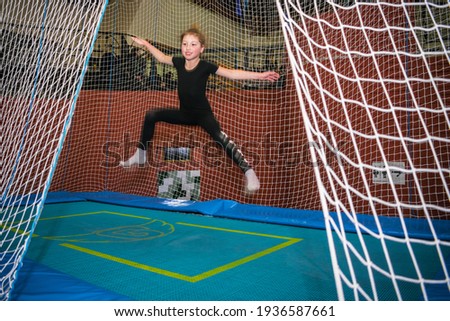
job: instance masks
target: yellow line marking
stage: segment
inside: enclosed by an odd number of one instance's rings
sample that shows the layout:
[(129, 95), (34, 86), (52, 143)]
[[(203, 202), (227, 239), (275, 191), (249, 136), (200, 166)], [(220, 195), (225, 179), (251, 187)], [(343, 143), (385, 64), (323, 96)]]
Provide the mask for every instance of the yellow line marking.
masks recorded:
[[(49, 217), (45, 218), (41, 216), (38, 221), (44, 221), (56, 219), (61, 219), (75, 217), (87, 216), (89, 215), (108, 214), (136, 218), (148, 220), (152, 220), (154, 219), (149, 217), (143, 216), (139, 216), (130, 214), (126, 214), (117, 212), (103, 211), (98, 211), (94, 212), (90, 212), (74, 214), (63, 215), (61, 216)], [(22, 235), (26, 236), (29, 235), (30, 231), (26, 231), (21, 229), (13, 228), (10, 227), (11, 225), (9, 227), (10, 230)], [(9, 226), (2, 224), (1, 223), (0, 228), (5, 229)], [(33, 233), (32, 237), (39, 237), (39, 235), (35, 233)]]
[(111, 255), (72, 244), (64, 243), (59, 245), (88, 254), (122, 264), (135, 268), (155, 273), (185, 281), (193, 283), (200, 281), (231, 269), (254, 260), (301, 241), (301, 239), (291, 239), (291, 240), (259, 252), (216, 268), (194, 276), (189, 276), (179, 273), (154, 267), (136, 262)]
[(272, 238), (283, 239), (287, 241), (259, 252), (253, 254), (197, 275), (191, 276), (186, 275), (154, 267), (104, 253), (76, 245), (65, 243), (59, 245), (88, 254), (102, 258), (132, 267), (170, 277), (185, 281), (194, 283), (205, 279), (231, 269), (262, 257), (289, 246), (301, 241), (303, 239), (259, 233), (237, 230), (208, 226), (179, 222), (177, 224), (191, 227), (202, 228), (220, 231)]
[[(39, 221), (47, 221), (57, 219), (61, 219), (75, 217), (79, 217), (92, 215), (105, 214), (123, 216), (142, 219), (149, 220), (153, 220), (154, 218), (149, 217), (145, 216), (141, 216), (130, 214), (126, 214), (117, 212), (103, 211), (96, 211), (94, 212), (89, 212), (73, 214), (64, 215), (51, 217), (41, 217), (40, 216)], [(12, 228), (11, 226), (13, 225), (0, 224), (0, 228), (5, 229), (9, 228), (10, 230), (22, 235), (26, 236), (29, 235), (30, 231), (26, 231), (22, 229)], [(34, 237), (39, 237), (39, 235), (35, 233), (31, 236)]]
[(141, 269), (147, 271), (156, 273), (186, 281), (191, 282), (189, 277), (182, 274), (169, 271), (142, 264), (132, 261), (100, 252), (96, 251), (86, 248), (71, 244), (63, 243), (59, 245), (88, 254), (102, 258), (122, 264), (135, 268)]
[[(14, 228), (13, 229), (12, 225), (0, 224), (0, 228), (1, 228), (6, 231), (6, 229), (10, 229), (8, 230), (15, 232), (17, 234), (23, 235), (24, 236), (28, 236), (30, 233), (30, 231), (26, 231), (22, 229)], [(32, 237), (37, 237), (40, 235), (34, 234), (33, 233)]]
[(46, 220), (61, 219), (65, 218), (78, 217), (91, 215), (106, 214), (122, 216), (130, 217), (135, 218), (145, 219), (150, 220), (148, 219), (153, 219), (146, 216), (141, 216), (130, 214), (126, 214), (117, 212), (103, 211), (98, 211), (94, 212), (90, 212), (74, 214), (70, 214), (66, 215), (58, 216), (44, 218), (40, 218), (40, 220)]
[(291, 240), (278, 245), (267, 249), (262, 251), (235, 261), (216, 268), (206, 272), (200, 274), (196, 276), (191, 277), (191, 282), (197, 282), (215, 275), (231, 269), (243, 264), (247, 263), (286, 247), (298, 242), (302, 239), (291, 239)]
[[(192, 276), (166, 270), (143, 264), (94, 250), (76, 245), (67, 243), (60, 244), (61, 246), (91, 255), (139, 269), (155, 273), (185, 281), (194, 283), (205, 279), (231, 269), (262, 257), (289, 246), (301, 241), (303, 239), (283, 236), (245, 231), (209, 226), (180, 222), (175, 224), (191, 227), (207, 229), (226, 232), (233, 233), (287, 240), (287, 241), (272, 247), (218, 267), (208, 271)], [(82, 213), (57, 216), (44, 218), (40, 218), (42, 221), (75, 217), (103, 214), (115, 215), (148, 220), (155, 219), (145, 216), (141, 216), (116, 212), (104, 211), (96, 211)], [(39, 237), (35, 233), (32, 237)], [(25, 234), (24, 230), (20, 232)]]
[(222, 231), (234, 233), (244, 234), (257, 236), (275, 238), (291, 240), (292, 238), (290, 237), (273, 235), (271, 234), (267, 234), (237, 230), (229, 229), (216, 227), (200, 225), (188, 223), (181, 222), (177, 222), (176, 224), (200, 228)]
[(106, 212), (102, 211), (98, 211), (96, 212), (90, 212), (74, 214), (70, 214), (58, 216), (48, 217), (41, 217), (40, 220), (44, 221), (49, 220), (60, 219), (74, 217), (88, 216), (89, 215), (102, 214)]

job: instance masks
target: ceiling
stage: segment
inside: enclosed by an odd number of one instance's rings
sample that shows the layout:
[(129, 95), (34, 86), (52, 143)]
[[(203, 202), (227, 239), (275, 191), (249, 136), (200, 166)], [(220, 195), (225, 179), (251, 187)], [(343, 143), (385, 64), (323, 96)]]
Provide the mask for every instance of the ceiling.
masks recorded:
[(279, 19), (277, 10), (275, 0), (187, 0), (215, 13), (223, 16), (231, 20), (241, 24), (245, 28), (254, 35), (262, 36), (267, 35), (274, 31), (279, 29)]

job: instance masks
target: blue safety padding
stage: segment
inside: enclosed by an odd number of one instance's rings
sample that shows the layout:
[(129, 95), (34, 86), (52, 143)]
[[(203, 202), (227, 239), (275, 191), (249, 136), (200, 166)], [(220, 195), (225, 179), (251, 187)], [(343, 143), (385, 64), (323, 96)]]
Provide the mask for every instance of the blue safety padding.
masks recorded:
[[(2, 206), (6, 206), (10, 207), (15, 206), (24, 206), (30, 204), (36, 204), (42, 201), (43, 194), (28, 194), (26, 195), (10, 195), (5, 199), (1, 201)], [(57, 191), (59, 192), (54, 192), (48, 193), (45, 199), (45, 204), (49, 204), (65, 202), (69, 202), (86, 201), (85, 197), (81, 196), (77, 193), (74, 193), (62, 191)]]
[(24, 259), (23, 264), (19, 272), (19, 276), (13, 287), (9, 300), (14, 301), (129, 301), (130, 298), (98, 287), (86, 282), (28, 259)]
[[(100, 202), (117, 205), (191, 213), (196, 213), (205, 215), (277, 224), (311, 228), (325, 229), (325, 221), (322, 211), (293, 209), (240, 203), (230, 200), (217, 199), (208, 201), (192, 201), (168, 199), (103, 191), (101, 192), (55, 192), (49, 193), (47, 199), (51, 202), (81, 200)], [(376, 220), (378, 220), (384, 234), (399, 237), (405, 237), (405, 233), (402, 227), (404, 225), (409, 237), (424, 239), (434, 239), (433, 233), (430, 228), (429, 222), (425, 219), (407, 218), (402, 221), (398, 217), (378, 216), (363, 214), (357, 214), (357, 220), (360, 225), (375, 233), (379, 233)], [(450, 220), (431, 220), (437, 238), (441, 240), (450, 240)], [(344, 229), (348, 232), (356, 232), (355, 225), (350, 218), (343, 216), (342, 220)], [(338, 217), (336, 213), (329, 213), (336, 222)]]

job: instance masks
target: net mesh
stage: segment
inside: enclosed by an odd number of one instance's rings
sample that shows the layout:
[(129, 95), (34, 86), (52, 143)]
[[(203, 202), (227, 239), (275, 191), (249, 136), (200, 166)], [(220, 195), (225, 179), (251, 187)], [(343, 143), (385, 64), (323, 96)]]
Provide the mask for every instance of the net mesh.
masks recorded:
[[(406, 296), (405, 283), (418, 288), (425, 300), (430, 286), (440, 284), (446, 294), (450, 287), (448, 265), (445, 261), (449, 248), (449, 242), (440, 238), (434, 219), (449, 219), (450, 139), (449, 102), (450, 94), (450, 15), (447, 1), (386, 1), (277, 1), (299, 98), (302, 104), (307, 133), (316, 165), (314, 169), (328, 226), (329, 240), (340, 298), (385, 300), (391, 290), (399, 300)], [(427, 223), (425, 228), (432, 236), (432, 240), (422, 240), (410, 235), (410, 218), (423, 218)], [(404, 247), (409, 255), (402, 263), (409, 264), (412, 272), (399, 272), (399, 262), (390, 255), (390, 248), (393, 244)], [(394, 216), (399, 218), (400, 236), (387, 235), (388, 224), (381, 217)], [(438, 263), (438, 279), (426, 274), (424, 267), (432, 261)], [(374, 232), (369, 227), (356, 213), (371, 213), (371, 221), (376, 227)], [(349, 221), (356, 227), (357, 239), (345, 232), (344, 221)], [(420, 258), (418, 252), (421, 247), (427, 247), (432, 258)], [(375, 250), (368, 250), (368, 243), (379, 245), (382, 256), (380, 261)], [(363, 278), (370, 280), (367, 284), (360, 283)], [(380, 286), (385, 280), (388, 288)]]
[[(158, 195), (158, 178), (161, 172), (200, 170), (200, 193), (185, 193), (181, 195), (199, 195), (200, 200), (223, 198), (248, 203), (297, 208), (317, 208), (318, 195), (311, 175), (301, 175), (307, 168), (307, 146), (303, 132), (299, 104), (289, 77), (289, 66), (275, 3), (271, 1), (118, 1), (110, 3), (106, 12), (77, 105), (77, 113), (52, 185), (52, 190), (89, 191), (109, 190), (141, 195)], [(207, 42), (202, 58), (224, 67), (257, 71), (275, 70), (281, 74), (281, 79), (275, 83), (256, 81), (233, 81), (217, 76), (210, 77), (207, 95), (224, 132), (240, 147), (245, 157), (253, 166), (261, 182), (261, 190), (251, 199), (243, 193), (244, 177), (239, 169), (211, 139), (201, 128), (158, 123), (147, 167), (124, 170), (118, 166), (119, 161), (127, 159), (133, 154), (140, 137), (142, 123), (146, 112), (160, 107), (179, 107), (176, 89), (176, 74), (173, 67), (159, 63), (147, 52), (136, 50), (130, 35), (145, 39), (168, 55), (180, 56), (180, 35), (195, 23), (206, 36)], [(167, 147), (190, 148), (190, 160), (182, 162), (164, 162), (164, 152)]]
[(75, 1), (66, 2), (34, 1), (32, 6), (28, 1), (8, 1), (2, 4), (2, 85), (1, 89), (2, 139), (1, 219), (0, 260), (0, 299), (7, 299), (17, 271), (35, 225), (40, 214), (67, 128), (70, 123), (76, 98), (81, 86), (82, 75), (86, 68), (86, 63), (105, 2)]
[[(2, 58), (2, 177), (1, 299), (6, 299), (48, 191), (111, 191), (132, 194), (206, 200), (221, 198), (247, 203), (298, 209), (324, 209), (339, 298), (369, 299), (404, 298), (404, 285), (411, 291), (419, 291), (426, 300), (429, 286), (443, 286), (448, 293), (450, 281), (445, 259), (449, 249), (449, 242), (440, 238), (434, 223), (450, 219), (450, 136), (449, 107), (450, 76), (448, 3), (444, 1), (277, 1), (271, 0), (235, 1), (175, 0), (157, 1), (131, 0), (93, 1), (71, 0), (56, 2), (40, 0), (32, 3), (17, 1), (3, 4), (2, 41), (5, 49)], [(237, 144), (260, 178), (261, 190), (251, 198), (243, 193), (244, 179), (241, 171), (200, 128), (158, 123), (147, 166), (125, 169), (117, 165), (133, 154), (138, 141), (145, 112), (157, 108), (178, 106), (176, 73), (172, 67), (160, 64), (146, 52), (137, 49), (130, 36), (147, 39), (167, 55), (180, 55), (180, 34), (195, 23), (207, 35), (207, 45), (202, 57), (224, 67), (256, 71), (276, 70), (281, 76), (277, 82), (231, 81), (214, 75), (208, 82), (208, 98), (224, 132)], [(390, 255), (389, 246), (404, 246), (408, 255), (408, 274), (401, 274)], [(427, 222), (424, 231), (433, 238), (425, 240), (409, 237), (410, 218)], [(382, 217), (399, 218), (401, 238), (386, 232)], [(368, 214), (375, 228), (370, 228), (355, 214)], [(347, 234), (345, 221), (350, 221), (357, 233)], [(416, 253), (425, 247), (431, 255), (424, 259)], [(437, 262), (438, 269), (429, 270), (426, 262)], [(368, 250), (368, 242), (378, 244), (378, 250)], [(168, 184), (167, 177), (177, 183)]]

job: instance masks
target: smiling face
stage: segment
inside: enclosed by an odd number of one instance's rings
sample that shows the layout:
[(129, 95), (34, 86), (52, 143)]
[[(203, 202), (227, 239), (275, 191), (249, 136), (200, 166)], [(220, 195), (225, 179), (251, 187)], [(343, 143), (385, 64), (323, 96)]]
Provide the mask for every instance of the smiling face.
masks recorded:
[(182, 42), (181, 43), (181, 51), (184, 58), (188, 61), (199, 59), (200, 54), (204, 51), (204, 45), (202, 44), (197, 36), (190, 34), (186, 34), (183, 38)]

